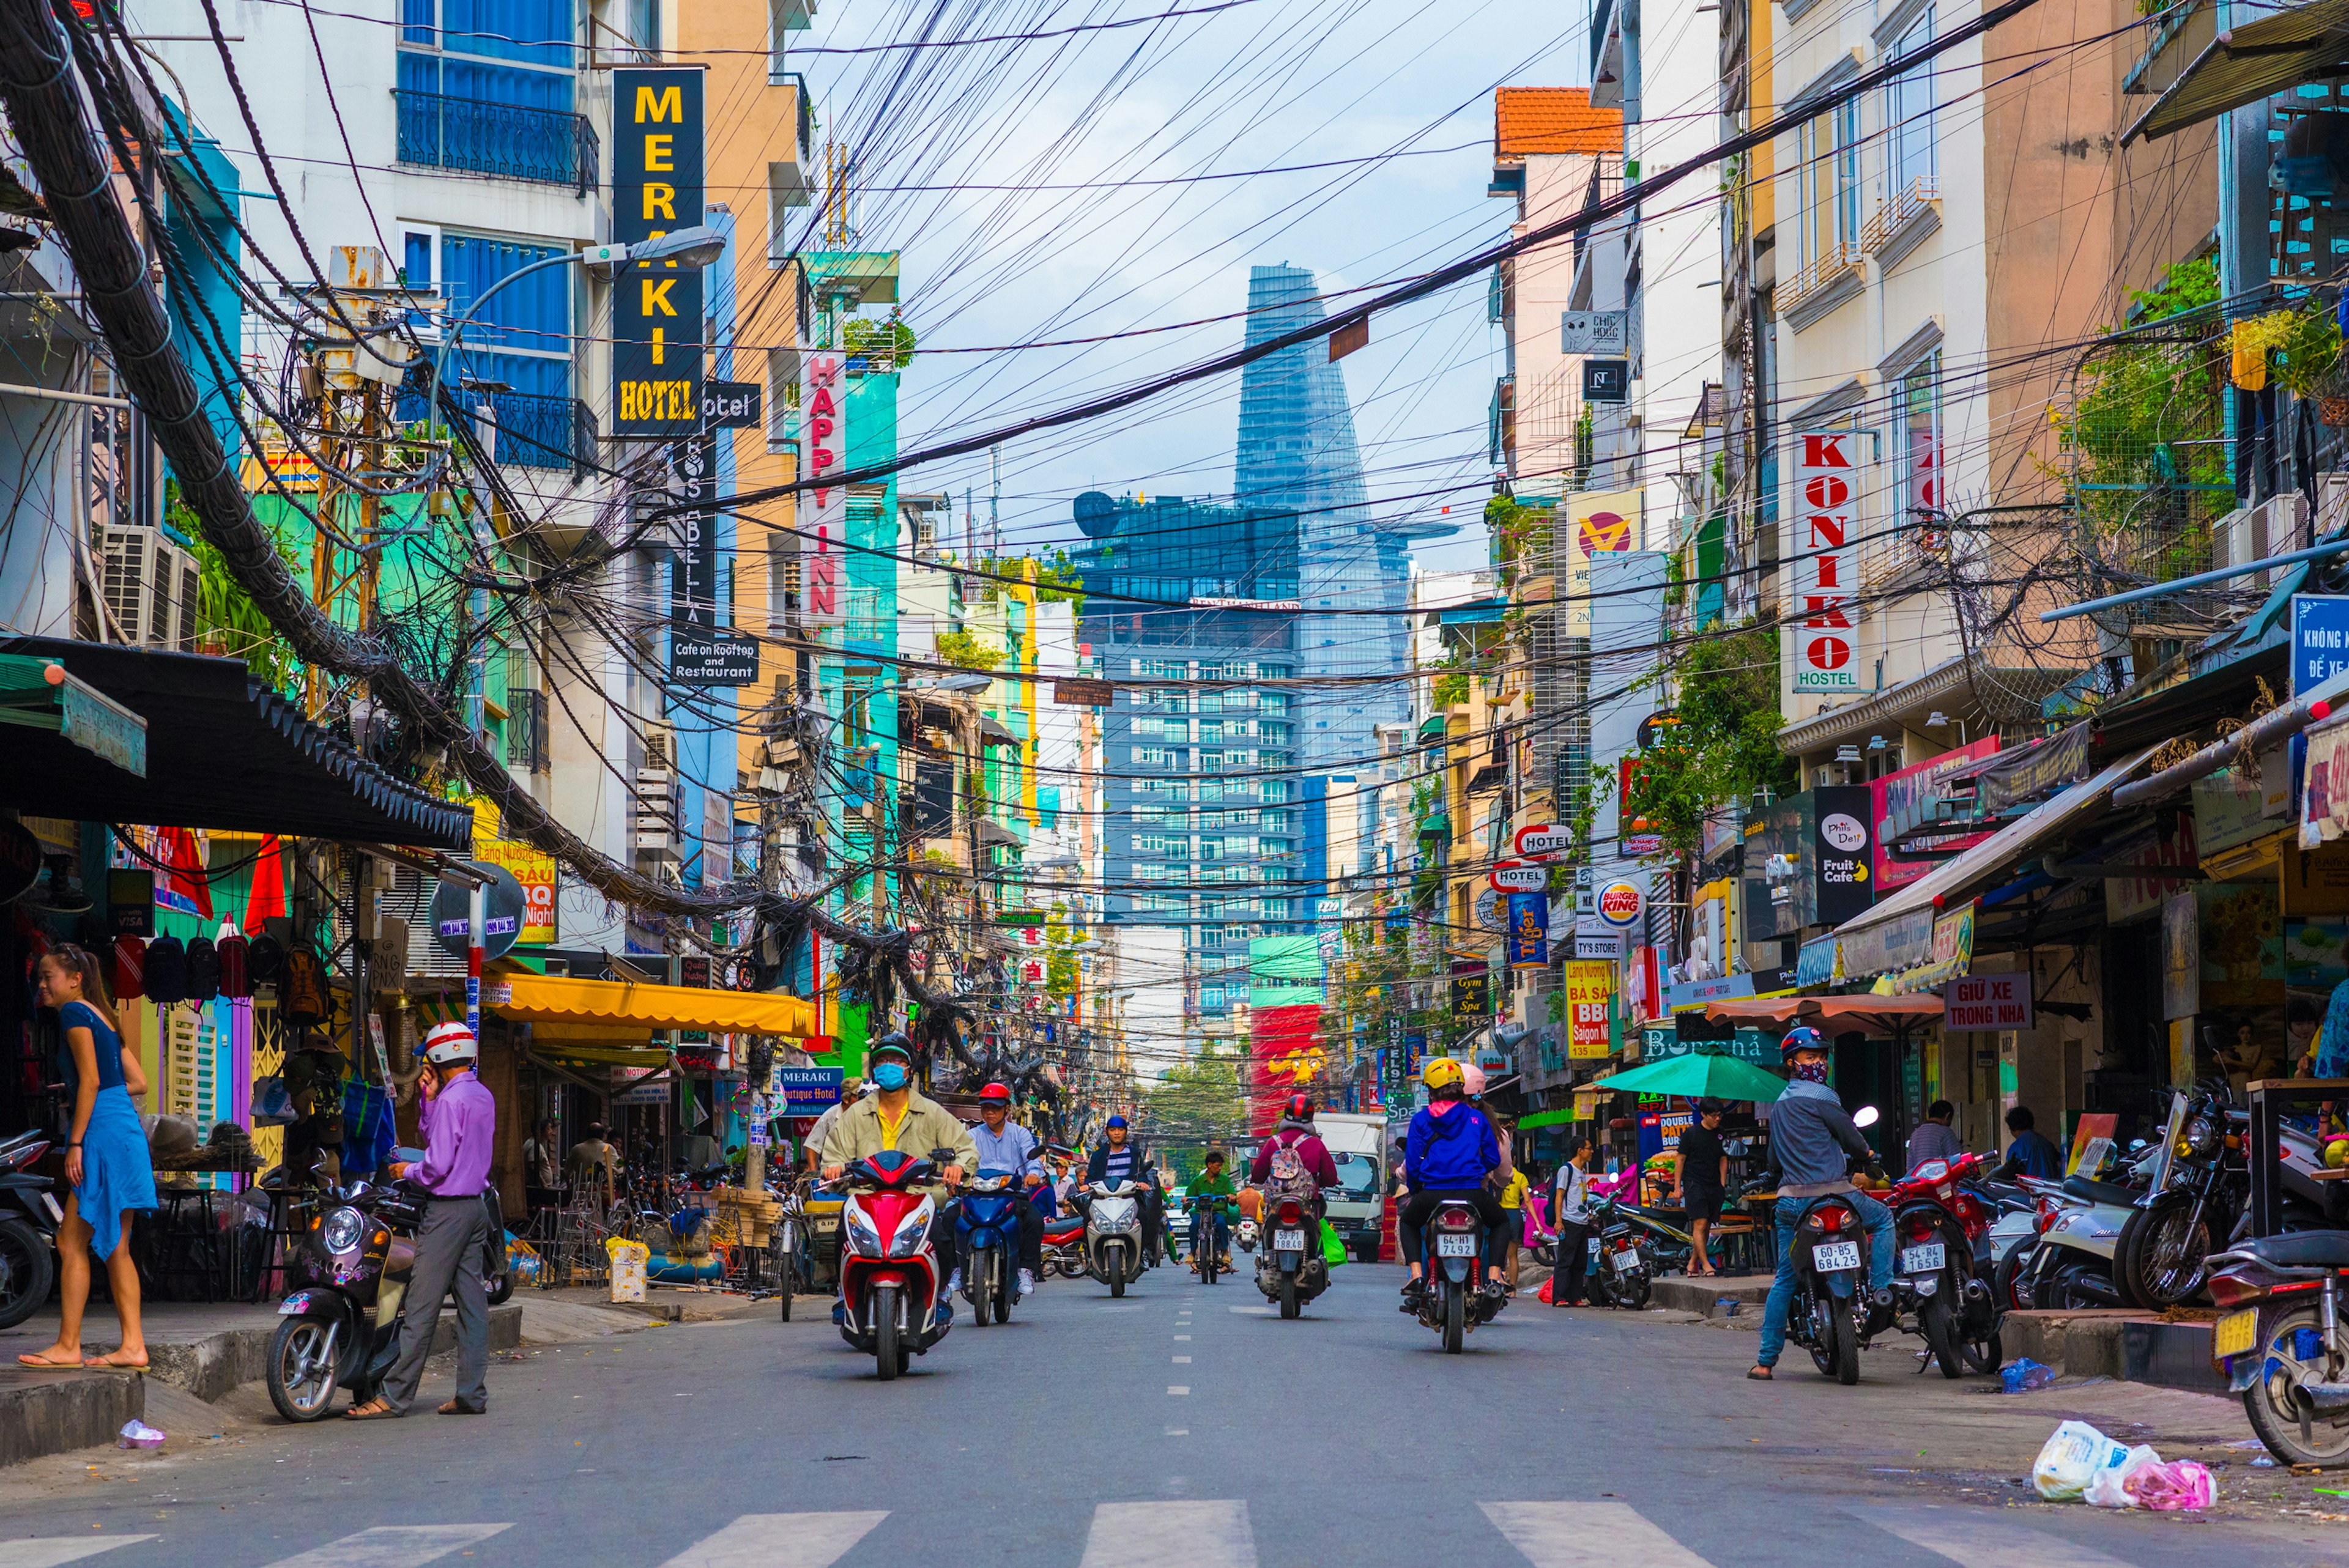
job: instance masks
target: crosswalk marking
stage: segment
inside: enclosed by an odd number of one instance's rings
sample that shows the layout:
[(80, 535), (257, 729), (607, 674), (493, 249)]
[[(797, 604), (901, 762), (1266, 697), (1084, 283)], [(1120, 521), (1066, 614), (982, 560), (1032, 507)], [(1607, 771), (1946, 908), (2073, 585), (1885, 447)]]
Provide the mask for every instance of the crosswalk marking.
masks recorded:
[(887, 1516), (886, 1511), (746, 1514), (669, 1560), (662, 1568), (829, 1568)]
[(156, 1538), (149, 1534), (119, 1534), (67, 1538), (36, 1538), (0, 1542), (0, 1568), (54, 1568), (115, 1549)]
[(1135, 1503), (1105, 1503), (1096, 1506), (1081, 1568), (1256, 1568), (1257, 1561), (1245, 1501), (1186, 1501)]
[(269, 1568), (415, 1568), (510, 1529), (509, 1522), (375, 1527), (271, 1564)]
[(1845, 1511), (1852, 1516), (1967, 1568), (2130, 1568), (2124, 1560), (1976, 1507), (1895, 1506), (1855, 1506)]
[(1537, 1568), (1619, 1568), (1621, 1563), (1637, 1562), (1644, 1568), (1711, 1568), (1709, 1562), (1688, 1550), (1626, 1502), (1598, 1501), (1486, 1502), (1479, 1505), (1495, 1528)]

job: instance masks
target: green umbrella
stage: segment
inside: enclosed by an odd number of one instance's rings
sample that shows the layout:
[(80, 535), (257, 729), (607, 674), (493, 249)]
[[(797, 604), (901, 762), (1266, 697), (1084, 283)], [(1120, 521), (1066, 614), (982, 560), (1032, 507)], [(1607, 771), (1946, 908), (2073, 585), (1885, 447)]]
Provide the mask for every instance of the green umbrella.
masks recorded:
[(1785, 1089), (1785, 1080), (1738, 1057), (1698, 1053), (1679, 1056), (1595, 1080), (1588, 1087), (1614, 1092), (1630, 1092), (1740, 1101), (1774, 1102)]

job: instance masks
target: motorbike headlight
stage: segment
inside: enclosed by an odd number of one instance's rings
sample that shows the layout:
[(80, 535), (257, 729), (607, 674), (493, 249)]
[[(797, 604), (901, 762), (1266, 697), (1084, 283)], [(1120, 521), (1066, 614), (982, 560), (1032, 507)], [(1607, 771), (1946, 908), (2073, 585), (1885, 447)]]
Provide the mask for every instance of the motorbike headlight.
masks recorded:
[(842, 1205), (840, 1224), (851, 1250), (867, 1255), (877, 1256), (882, 1254), (882, 1241), (876, 1227), (858, 1204), (851, 1201)]
[(366, 1228), (365, 1217), (356, 1209), (346, 1206), (332, 1211), (324, 1221), (319, 1233), (320, 1243), (326, 1252), (338, 1254), (353, 1251), (357, 1247)]
[(935, 1202), (927, 1196), (898, 1226), (890, 1243), (887, 1255), (892, 1258), (907, 1258), (918, 1253), (926, 1241), (936, 1213)]
[(2181, 1153), (2207, 1153), (2216, 1145), (2219, 1129), (2207, 1115), (2198, 1113), (2189, 1119), (2182, 1130), (2180, 1139)]

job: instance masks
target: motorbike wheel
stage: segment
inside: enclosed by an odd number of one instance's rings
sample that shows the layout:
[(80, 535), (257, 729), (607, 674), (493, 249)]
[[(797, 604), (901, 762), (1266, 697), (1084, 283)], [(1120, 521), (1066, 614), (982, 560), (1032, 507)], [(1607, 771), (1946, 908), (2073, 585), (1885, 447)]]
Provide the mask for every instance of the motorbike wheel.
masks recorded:
[(1554, 1269), (1557, 1265), (1557, 1244), (1553, 1242), (1539, 1244), (1535, 1247), (1533, 1254), (1535, 1262), (1542, 1266)]
[(1923, 1297), (1918, 1308), (1920, 1331), (1945, 1378), (1955, 1379), (1962, 1375), (1956, 1316), (1947, 1295), (1938, 1289), (1933, 1295)]
[(1109, 1283), (1112, 1298), (1122, 1298), (1125, 1293), (1127, 1282), (1123, 1271), (1122, 1259), (1112, 1264)]
[(2068, 1264), (2056, 1273), (2053, 1279), (2034, 1290), (2033, 1299), (2052, 1310), (2090, 1310), (2111, 1307), (2116, 1304), (2102, 1294), (2084, 1287), (2081, 1280), (2095, 1277), (2088, 1267), (2079, 1264)]
[(486, 1282), (485, 1298), (488, 1305), (495, 1306), (502, 1304), (511, 1298), (514, 1288), (512, 1273), (509, 1270), (494, 1276)]
[(0, 1222), (0, 1329), (11, 1328), (38, 1311), (46, 1303), (52, 1285), (54, 1264), (53, 1250), (46, 1238), (21, 1220)]
[(999, 1326), (1009, 1322), (1013, 1301), (1013, 1295), (1011, 1280), (1008, 1270), (994, 1295), (994, 1321)]
[(1443, 1329), (1443, 1346), (1445, 1353), (1458, 1355), (1464, 1348), (1466, 1315), (1466, 1286), (1447, 1281), (1444, 1286), (1444, 1295)]
[(2003, 1365), (2002, 1336), (1995, 1326), (1985, 1338), (1961, 1342), (1960, 1349), (1967, 1368), (1977, 1373), (1996, 1374)]
[(900, 1354), (897, 1318), (899, 1287), (893, 1285), (877, 1285), (873, 1288), (870, 1304), (874, 1327), (874, 1339), (876, 1376), (882, 1381), (894, 1380), (904, 1368), (904, 1360)]
[(965, 1280), (976, 1326), (984, 1326), (990, 1322), (993, 1253), (979, 1253), (971, 1258)]
[(1199, 1275), (1203, 1284), (1214, 1284), (1217, 1264), (1216, 1248), (1211, 1240), (1206, 1246), (1194, 1247), (1198, 1264)]
[(1282, 1279), (1281, 1293), (1279, 1304), (1279, 1316), (1284, 1319), (1296, 1319), (1300, 1311), (1297, 1278), (1296, 1274), (1285, 1274)]
[(2000, 1312), (2033, 1309), (2032, 1275), (2037, 1243), (2033, 1241), (2016, 1243), (1997, 1264), (1992, 1280), (1992, 1299)]
[(312, 1365), (324, 1355), (329, 1334), (328, 1325), (310, 1316), (282, 1319), (271, 1338), (266, 1363), (266, 1383), (272, 1404), (285, 1420), (298, 1424), (316, 1421), (329, 1414), (339, 1382), (339, 1367)]
[(1651, 1283), (1646, 1274), (1642, 1273), (1619, 1279), (1610, 1295), (1613, 1304), (1621, 1310), (1635, 1311), (1643, 1309), (1649, 1301), (1651, 1291)]
[(1826, 1320), (1822, 1338), (1829, 1346), (1834, 1376), (1839, 1384), (1848, 1387), (1858, 1381), (1857, 1333), (1851, 1303), (1831, 1297), (1824, 1304)]
[(780, 1321), (791, 1322), (794, 1293), (797, 1285), (793, 1228), (787, 1222), (777, 1226), (771, 1241), (772, 1264), (780, 1303)]
[(2122, 1228), (2114, 1260), (2114, 1282), (2123, 1296), (2142, 1308), (2158, 1312), (2186, 1303), (2200, 1292), (2207, 1277), (2213, 1240), (2207, 1207), (2201, 1219), (2189, 1223), (2195, 1204), (2190, 1193), (2168, 1194), (2148, 1208), (2134, 1212)]
[(2292, 1353), (2300, 1329), (2317, 1332), (2322, 1344), (2318, 1308), (2313, 1304), (2282, 1312), (2264, 1326), (2266, 1370), (2243, 1396), (2246, 1413), (2256, 1434), (2281, 1463), (2335, 1468), (2349, 1464), (2349, 1416), (2316, 1418), (2295, 1392), (2302, 1381), (2334, 1381), (2340, 1374), (2321, 1350), (2318, 1360), (2303, 1361)]

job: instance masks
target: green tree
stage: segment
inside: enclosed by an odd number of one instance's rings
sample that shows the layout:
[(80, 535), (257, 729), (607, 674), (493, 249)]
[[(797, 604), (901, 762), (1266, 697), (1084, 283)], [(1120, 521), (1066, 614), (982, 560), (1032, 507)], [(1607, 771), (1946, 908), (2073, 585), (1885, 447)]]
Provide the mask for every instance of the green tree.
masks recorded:
[(1163, 1142), (1221, 1143), (1240, 1136), (1247, 1129), (1247, 1110), (1240, 1090), (1238, 1060), (1208, 1043), (1195, 1057), (1166, 1071), (1147, 1098), (1150, 1119)]
[(1796, 765), (1775, 743), (1780, 727), (1778, 634), (1775, 626), (1751, 624), (1733, 634), (1700, 638), (1690, 644), (1672, 671), (1678, 693), (1670, 742), (1650, 752), (1634, 776), (1626, 807), (1630, 815), (1647, 820), (1676, 853), (1697, 849), (1705, 816), (1710, 810), (1766, 789), (1775, 795), (1790, 791), (1797, 781)]
[(1000, 650), (962, 631), (950, 630), (937, 634), (936, 640), (936, 651), (940, 659), (957, 667), (980, 672), (991, 672), (999, 667), (1003, 656)]

